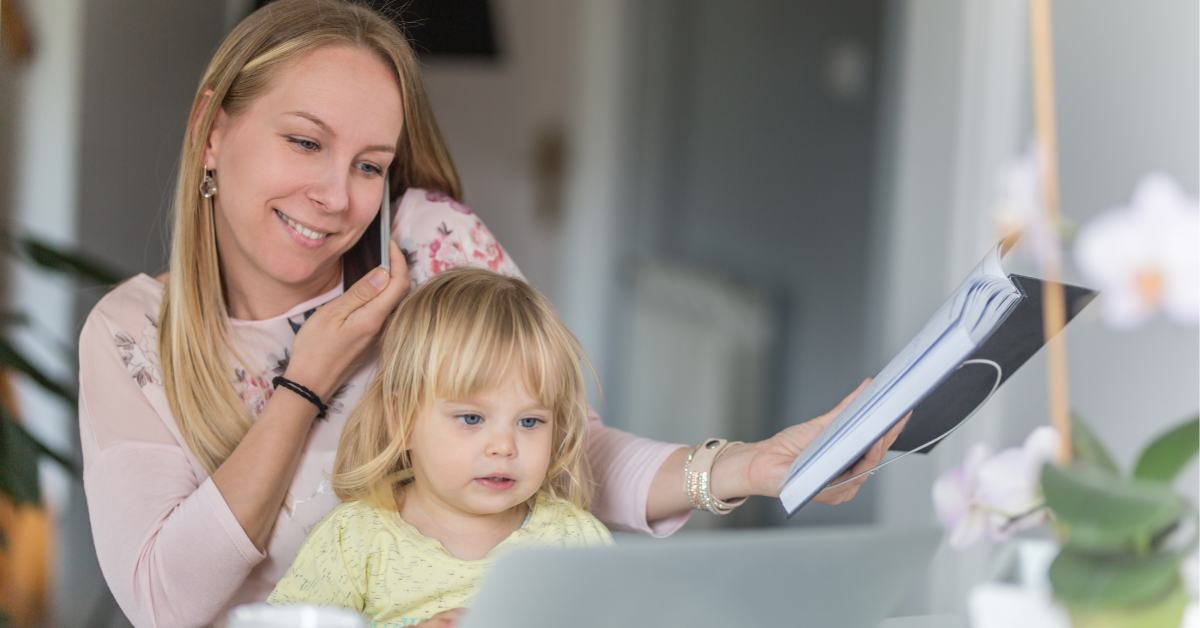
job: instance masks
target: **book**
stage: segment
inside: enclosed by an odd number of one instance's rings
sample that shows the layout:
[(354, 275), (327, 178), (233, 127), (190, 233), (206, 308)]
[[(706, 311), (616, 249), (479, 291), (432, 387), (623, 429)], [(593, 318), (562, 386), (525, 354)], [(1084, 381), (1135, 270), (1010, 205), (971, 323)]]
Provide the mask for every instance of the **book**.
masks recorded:
[[(1007, 248), (1004, 242), (987, 254), (911, 341), (793, 462), (781, 487), (780, 499), (790, 517), (861, 457), (882, 436), (912, 410), (912, 415), (891, 450), (927, 452), (944, 436), (972, 414), (1010, 376), (1045, 344), (1042, 310), (1042, 280), (1004, 273), (1000, 258)], [(1065, 284), (1068, 322), (1097, 295), (1095, 291)]]

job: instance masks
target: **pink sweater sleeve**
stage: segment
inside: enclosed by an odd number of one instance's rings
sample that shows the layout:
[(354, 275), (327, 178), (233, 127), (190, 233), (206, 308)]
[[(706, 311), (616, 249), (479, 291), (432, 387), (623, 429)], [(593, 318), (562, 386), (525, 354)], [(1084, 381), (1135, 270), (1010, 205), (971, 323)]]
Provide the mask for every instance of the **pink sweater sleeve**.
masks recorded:
[(594, 411), (589, 414), (590, 429), (588, 447), (588, 456), (597, 486), (591, 509), (594, 515), (611, 529), (652, 535), (657, 538), (666, 537), (678, 530), (689, 518), (690, 512), (652, 522), (647, 522), (646, 511), (650, 486), (654, 476), (668, 456), (683, 445), (664, 443), (639, 437), (604, 425), (599, 416)]
[[(106, 580), (121, 608), (136, 627), (193, 626), (209, 624), (235, 593), (255, 565), (265, 557), (248, 539), (211, 479), (198, 472), (186, 452), (169, 429), (160, 413), (163, 401), (154, 343), (145, 341), (154, 331), (145, 331), (140, 343), (130, 326), (147, 323), (142, 315), (121, 327), (103, 313), (103, 300), (86, 321), (80, 340), (80, 422), (84, 459), (84, 485), (98, 559)], [(158, 409), (148, 395), (158, 395)]]

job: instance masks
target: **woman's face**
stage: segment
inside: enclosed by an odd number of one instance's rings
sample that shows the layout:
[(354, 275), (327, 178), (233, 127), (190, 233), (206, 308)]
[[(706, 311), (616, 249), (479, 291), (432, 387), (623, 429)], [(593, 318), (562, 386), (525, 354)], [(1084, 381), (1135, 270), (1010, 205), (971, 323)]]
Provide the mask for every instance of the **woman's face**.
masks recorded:
[(360, 237), (378, 212), (383, 192), (383, 174), (392, 161), (402, 123), (401, 94), (393, 71), (372, 52), (350, 47), (326, 47), (313, 52), (279, 70), (267, 92), (236, 117), (218, 112), (204, 157), (205, 167), (214, 171), (218, 189), (214, 201), (218, 249), (227, 286), (241, 298), (252, 299), (254, 294), (277, 295), (283, 285), (303, 291), (316, 285), (328, 286), (340, 277), (340, 258)]

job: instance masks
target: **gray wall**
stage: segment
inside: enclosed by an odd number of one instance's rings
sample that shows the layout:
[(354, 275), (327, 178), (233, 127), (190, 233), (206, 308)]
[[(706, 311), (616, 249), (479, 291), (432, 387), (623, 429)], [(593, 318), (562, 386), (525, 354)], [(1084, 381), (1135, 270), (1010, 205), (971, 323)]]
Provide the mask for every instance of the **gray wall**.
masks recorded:
[[(867, 375), (862, 357), (875, 120), (877, 56), (881, 34), (881, 3), (876, 0), (831, 3), (761, 0), (736, 2), (709, 0), (702, 2), (654, 2), (644, 11), (644, 56), (638, 58), (642, 76), (631, 142), (638, 157), (631, 216), (622, 235), (629, 259), (654, 258), (679, 262), (766, 289), (780, 304), (783, 338), (774, 385), (773, 419), (764, 435), (829, 411)], [(870, 521), (873, 503), (868, 487), (863, 498), (832, 510), (815, 503), (796, 518), (808, 522)], [(848, 70), (862, 85), (839, 88), (830, 77), (838, 60), (856, 66)], [(769, 509), (771, 522), (780, 522), (779, 509)]]
[(221, 3), (196, 0), (161, 2), (149, 0), (91, 0), (85, 4), (84, 50), (80, 160), (79, 245), (128, 271), (156, 274), (166, 269), (166, 231), (175, 175), (189, 108), (205, 65), (223, 36), (224, 9)]

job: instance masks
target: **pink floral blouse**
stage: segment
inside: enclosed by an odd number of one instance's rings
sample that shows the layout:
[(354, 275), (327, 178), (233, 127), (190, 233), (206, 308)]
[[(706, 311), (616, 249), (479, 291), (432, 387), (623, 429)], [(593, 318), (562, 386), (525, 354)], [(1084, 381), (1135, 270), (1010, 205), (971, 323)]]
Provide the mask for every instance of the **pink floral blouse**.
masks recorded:
[[(135, 626), (198, 626), (218, 620), (234, 604), (264, 600), (284, 573), (308, 530), (339, 503), (327, 481), (347, 412), (358, 399), (375, 365), (364, 365), (332, 396), (330, 418), (314, 424), (284, 505), (264, 552), (258, 551), (237, 522), (219, 491), (183, 440), (165, 397), (157, 351), (157, 328), (163, 285), (143, 273), (115, 288), (90, 312), (80, 338), (80, 422), (84, 462), (84, 482), (96, 549), (102, 571), (118, 603)], [(410, 188), (399, 202), (392, 236), (404, 250), (413, 286), (448, 268), (465, 265), (483, 266), (517, 277), (521, 273), (483, 223), (465, 206), (438, 192)], [(651, 524), (644, 519), (650, 482), (665, 458), (679, 446), (639, 438), (604, 426), (598, 416), (592, 415), (588, 453), (599, 487), (592, 512), (613, 529), (666, 536), (683, 524), (686, 514)], [(247, 355), (259, 361), (252, 372), (238, 367), (231, 375), (247, 408), (257, 417), (273, 393), (269, 380), (286, 369), (296, 332), (317, 307), (342, 293), (340, 286), (277, 317), (258, 321), (233, 320), (231, 334)]]

